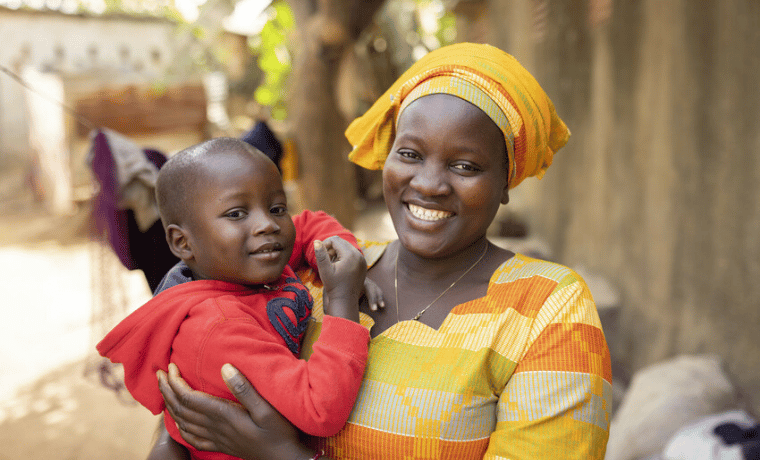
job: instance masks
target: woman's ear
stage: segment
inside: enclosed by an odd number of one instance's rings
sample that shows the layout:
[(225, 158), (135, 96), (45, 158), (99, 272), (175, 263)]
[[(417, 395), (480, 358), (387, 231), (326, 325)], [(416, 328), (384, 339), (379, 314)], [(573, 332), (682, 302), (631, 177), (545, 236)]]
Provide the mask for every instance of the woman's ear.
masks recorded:
[(503, 188), (501, 199), (501, 204), (505, 205), (508, 204), (509, 200), (509, 186), (507, 185)]
[(193, 252), (190, 244), (188, 232), (180, 226), (176, 224), (169, 224), (166, 229), (166, 239), (172, 253), (177, 257), (184, 261), (191, 260), (193, 259)]

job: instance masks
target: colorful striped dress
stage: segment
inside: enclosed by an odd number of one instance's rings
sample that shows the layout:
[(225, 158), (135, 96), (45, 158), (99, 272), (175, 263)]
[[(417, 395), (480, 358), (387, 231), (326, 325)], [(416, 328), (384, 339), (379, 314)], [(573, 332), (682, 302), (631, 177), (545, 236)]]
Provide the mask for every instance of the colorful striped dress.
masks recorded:
[[(401, 321), (371, 340), (363, 383), (347, 425), (335, 436), (319, 442), (332, 459), (575, 459), (580, 460), (603, 459), (609, 432), (611, 401), (611, 366), (609, 352), (591, 294), (585, 282), (570, 268), (517, 254), (500, 266), (492, 275), (486, 296), (454, 307), (438, 330), (416, 321)], [(322, 312), (321, 285), (312, 273), (301, 273), (302, 279), (314, 294), (314, 330), (318, 331)], [(369, 266), (379, 259), (388, 243), (362, 243)], [(369, 328), (373, 321), (365, 315), (361, 322)]]

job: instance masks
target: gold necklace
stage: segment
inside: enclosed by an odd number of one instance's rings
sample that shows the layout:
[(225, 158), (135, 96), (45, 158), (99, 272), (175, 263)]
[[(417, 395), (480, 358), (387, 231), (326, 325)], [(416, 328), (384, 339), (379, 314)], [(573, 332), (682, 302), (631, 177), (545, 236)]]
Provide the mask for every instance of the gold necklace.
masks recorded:
[[(485, 249), (479, 258), (461, 275), (429, 304), (415, 315), (412, 319), (414, 321), (418, 321), (425, 312), (429, 308), (465, 276), (483, 259), (487, 252), (489, 247), (488, 241), (486, 245)], [(397, 318), (397, 323), (400, 322), (399, 313), (398, 290), (398, 255), (400, 251), (400, 247), (398, 252), (397, 250), (395, 263), (394, 282), (396, 306)]]

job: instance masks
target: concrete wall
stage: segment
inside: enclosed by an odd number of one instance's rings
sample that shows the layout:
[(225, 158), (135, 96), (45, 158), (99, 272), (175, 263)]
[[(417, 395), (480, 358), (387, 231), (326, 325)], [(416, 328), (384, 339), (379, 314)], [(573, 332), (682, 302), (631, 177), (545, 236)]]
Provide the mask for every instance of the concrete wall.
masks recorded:
[[(116, 77), (107, 83), (115, 85), (144, 83), (163, 76), (173, 57), (173, 26), (170, 22), (163, 20), (117, 16), (109, 17), (98, 17), (83, 15), (69, 15), (55, 12), (14, 10), (0, 6), (0, 64), (19, 75), (25, 65), (44, 71), (55, 71), (64, 76), (107, 70)], [(0, 164), (22, 158), (27, 154), (29, 149), (25, 89), (16, 81), (4, 73), (0, 73)]]
[(760, 54), (760, 3), (753, 0), (707, 0), (695, 3), (687, 0), (563, 0), (541, 1), (491, 0), (493, 22), (491, 41), (516, 55), (533, 71), (574, 134), (542, 181), (526, 181), (525, 200), (532, 204), (528, 218), (532, 231), (548, 239), (558, 260), (571, 265), (582, 265), (608, 276), (622, 291), (624, 304), (618, 337), (610, 337), (614, 355), (634, 369), (677, 354), (714, 352), (722, 356), (730, 374), (748, 396), (754, 409), (760, 413), (760, 230)]

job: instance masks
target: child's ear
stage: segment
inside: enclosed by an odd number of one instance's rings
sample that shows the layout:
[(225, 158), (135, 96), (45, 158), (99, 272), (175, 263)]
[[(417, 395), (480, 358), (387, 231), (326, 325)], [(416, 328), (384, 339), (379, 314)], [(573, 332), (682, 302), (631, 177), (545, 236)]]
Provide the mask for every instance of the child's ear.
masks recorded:
[(184, 261), (191, 260), (193, 257), (193, 253), (189, 238), (187, 231), (178, 225), (174, 224), (169, 224), (166, 229), (166, 239), (172, 253), (177, 257)]

